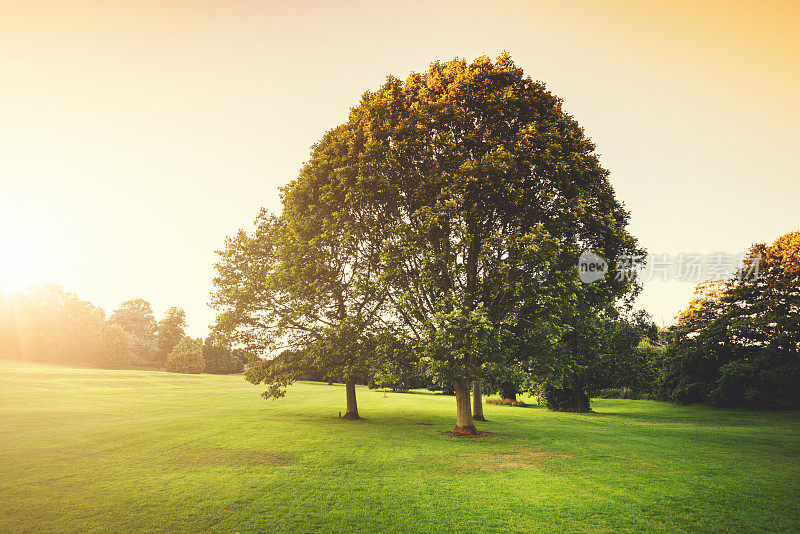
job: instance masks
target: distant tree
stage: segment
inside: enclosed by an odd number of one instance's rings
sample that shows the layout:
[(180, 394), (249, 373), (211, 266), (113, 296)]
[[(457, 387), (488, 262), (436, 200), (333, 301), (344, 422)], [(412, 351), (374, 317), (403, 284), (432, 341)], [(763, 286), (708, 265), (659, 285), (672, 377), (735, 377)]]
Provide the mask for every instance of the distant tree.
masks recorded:
[(164, 366), (166, 370), (172, 372), (192, 374), (201, 373), (205, 371), (205, 364), (202, 352), (202, 341), (186, 336), (180, 340), (168, 356)]
[(420, 387), (426, 384), (420, 362), (413, 346), (408, 343), (404, 338), (386, 332), (379, 336), (376, 350), (377, 356), (372, 379), (369, 384), (370, 388), (390, 389), (394, 391), (405, 391)]
[(101, 364), (103, 360), (103, 345), (104, 311), (99, 308), (56, 285), (42, 285), (31, 288), (26, 293), (19, 293), (14, 296), (14, 307), (21, 354), (23, 359), (63, 363), (78, 363)]
[(729, 288), (728, 281), (707, 281), (699, 284), (695, 289), (695, 296), (686, 309), (679, 315), (677, 324), (670, 328), (667, 335), (669, 342), (665, 356), (659, 369), (657, 385), (657, 394), (666, 400), (682, 403), (707, 402), (708, 394), (718, 374), (719, 368), (727, 357), (720, 359), (723, 354), (728, 354), (725, 337), (717, 321), (724, 315), (724, 305), (721, 298)]
[(491, 379), (486, 382), (484, 388), (484, 392), (488, 394), (493, 393), (499, 393), (501, 398), (513, 401), (517, 399), (518, 394), (529, 389), (529, 375), (523, 369), (521, 365), (509, 365), (499, 369), (495, 369), (488, 373)]
[(163, 318), (157, 322), (156, 330), (158, 349), (156, 364), (162, 366), (171, 352), (180, 340), (185, 336), (186, 318), (185, 311), (181, 308), (175, 307), (171, 307), (166, 310)]
[(229, 374), (241, 372), (243, 367), (241, 360), (235, 355), (225, 340), (218, 336), (210, 335), (204, 340), (202, 352), (205, 365), (205, 372), (217, 374)]
[(156, 323), (151, 305), (143, 299), (134, 299), (123, 302), (120, 306), (109, 318), (109, 323), (121, 326), (130, 337), (130, 347), (133, 363), (139, 365), (151, 365), (156, 361), (158, 348), (156, 334)]
[(686, 403), (701, 402), (724, 406), (748, 405), (777, 408), (800, 408), (800, 315), (800, 230), (782, 236), (769, 246), (762, 244), (754, 245), (740, 270), (729, 280), (699, 287), (697, 297), (681, 315), (678, 322), (669, 332), (669, 344), (659, 372), (658, 393), (666, 399)]
[(607, 322), (604, 338), (605, 347), (601, 359), (601, 369), (593, 388), (628, 388), (634, 396), (651, 393), (654, 387), (655, 369), (664, 348), (658, 344), (658, 330), (648, 315), (643, 312), (638, 312), (629, 317), (623, 317)]
[(0, 354), (13, 355), (29, 360), (63, 363), (85, 364), (104, 367), (118, 367), (130, 364), (130, 357), (128, 336), (121, 327), (107, 322), (103, 310), (56, 285), (43, 285), (30, 288), (26, 291), (8, 295), (0, 294)]
[(123, 367), (131, 363), (130, 344), (130, 340), (128, 335), (121, 326), (109, 323), (104, 325), (103, 332), (103, 347), (102, 360), (101, 364), (106, 367), (116, 368)]

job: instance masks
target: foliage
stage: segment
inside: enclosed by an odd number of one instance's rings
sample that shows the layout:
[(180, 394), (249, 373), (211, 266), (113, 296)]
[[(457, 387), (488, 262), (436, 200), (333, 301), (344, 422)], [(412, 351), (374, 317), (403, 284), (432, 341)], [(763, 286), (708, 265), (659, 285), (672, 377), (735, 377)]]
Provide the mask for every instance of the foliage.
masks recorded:
[(112, 324), (106, 324), (103, 329), (103, 352), (101, 362), (104, 367), (119, 368), (129, 365), (131, 360), (130, 345), (129, 337), (122, 327)]
[(601, 360), (602, 366), (594, 388), (628, 388), (637, 394), (650, 393), (654, 389), (657, 370), (666, 347), (659, 344), (657, 329), (645, 312), (638, 312), (630, 317), (621, 317), (608, 323), (607, 341)]
[(566, 381), (559, 384), (552, 382), (545, 382), (543, 390), (543, 396), (546, 402), (547, 408), (554, 411), (577, 412), (586, 412), (590, 411), (590, 401), (588, 395), (585, 393), (583, 384), (576, 384), (569, 382), (574, 377), (570, 377)]
[[(748, 405), (781, 408), (800, 408), (800, 329), (800, 232), (792, 232), (781, 237), (771, 245), (754, 245), (739, 272), (731, 280), (698, 286), (697, 296), (670, 331), (670, 342), (663, 359), (658, 381), (658, 392), (663, 398), (684, 403), (704, 402), (722, 406)], [(753, 276), (757, 264), (758, 276)]]
[(122, 303), (118, 309), (109, 317), (109, 322), (120, 326), (126, 331), (130, 339), (130, 346), (133, 363), (139, 365), (151, 365), (156, 361), (157, 355), (156, 323), (151, 305), (145, 299), (132, 299)]
[(633, 389), (626, 387), (620, 388), (607, 388), (599, 390), (596, 394), (596, 397), (608, 399), (636, 399), (640, 397)]
[(498, 405), (520, 407), (527, 407), (528, 404), (524, 402), (519, 400), (506, 397), (502, 397), (498, 398), (494, 397), (490, 397), (486, 399), (487, 403)]
[[(651, 339), (658, 340), (657, 329), (648, 315), (641, 311), (625, 314), (611, 308), (610, 312), (597, 315), (583, 315), (584, 321), (578, 324), (578, 329), (567, 333), (554, 346), (552, 350), (566, 353), (561, 360), (570, 362), (567, 373), (546, 375), (542, 382), (545, 386), (544, 391), (557, 400), (548, 404), (553, 408), (557, 406), (570, 411), (589, 411), (588, 397), (605, 388), (631, 388), (639, 394), (651, 392), (655, 378), (655, 368), (664, 349), (659, 345), (651, 345)], [(577, 386), (583, 395), (558, 390)], [(572, 404), (566, 402), (571, 398)]]
[(28, 360), (62, 363), (78, 363), (107, 367), (121, 367), (130, 364), (130, 354), (127, 337), (118, 327), (105, 321), (105, 313), (99, 308), (56, 285), (42, 285), (28, 289), (25, 293), (0, 294), (0, 344), (0, 353)]
[(165, 363), (165, 370), (172, 372), (192, 374), (201, 373), (205, 370), (205, 363), (203, 357), (203, 345), (201, 340), (185, 336), (177, 344), (168, 356)]
[(405, 391), (425, 386), (429, 383), (423, 375), (423, 367), (413, 346), (406, 340), (387, 331), (382, 333), (378, 338), (376, 347), (377, 355), (372, 378), (369, 384), (370, 388), (390, 389), (394, 391)]
[[(560, 100), (523, 73), (505, 52), (495, 61), (483, 56), (470, 63), (460, 60), (432, 64), (424, 73), (411, 73), (405, 81), (390, 77), (378, 91), (366, 93), (344, 124), (328, 132), (313, 149), (310, 160), (283, 192), (283, 212), (279, 218), (260, 213), (253, 233), (240, 231), (221, 252), (213, 304), (219, 312), (217, 329), (254, 356), (246, 376), (250, 382), (268, 384), (267, 397), (281, 396), (284, 387), (310, 368), (344, 377), (354, 400), (354, 380), (374, 373), (379, 366), (376, 349), (384, 329), (404, 336), (414, 346), (433, 382), (451, 382), (457, 398), (459, 425), (472, 432), (471, 414), (464, 404), (473, 380), (500, 382), (513, 366), (527, 373), (534, 367), (546, 368), (548, 377), (582, 388), (598, 351), (579, 328), (634, 294), (635, 285), (624, 277), (610, 276), (591, 285), (579, 283), (576, 262), (582, 250), (592, 249), (613, 264), (617, 256), (642, 254), (626, 229), (628, 214), (614, 196), (609, 180), (580, 125), (562, 109)], [(521, 349), (541, 343), (547, 346), (569, 333), (582, 341), (580, 355), (566, 340), (563, 349), (542, 354)]]
[(207, 337), (204, 341), (202, 350), (202, 354), (205, 365), (204, 372), (216, 374), (229, 374), (242, 372), (243, 368), (242, 362), (233, 352), (225, 340), (217, 336), (211, 336)]
[(166, 310), (163, 318), (158, 321), (156, 328), (157, 343), (158, 348), (156, 365), (162, 366), (171, 352), (180, 340), (185, 336), (186, 320), (186, 316), (185, 311), (181, 308), (175, 307), (171, 307)]

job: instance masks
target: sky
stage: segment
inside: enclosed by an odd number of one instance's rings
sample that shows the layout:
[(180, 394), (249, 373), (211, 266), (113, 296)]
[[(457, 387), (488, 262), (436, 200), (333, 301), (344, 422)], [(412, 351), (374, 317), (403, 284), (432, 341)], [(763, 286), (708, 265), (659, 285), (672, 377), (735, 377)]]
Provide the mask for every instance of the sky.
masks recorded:
[[(403, 78), (437, 60), (497, 55), (505, 48), (530, 77), (546, 83), (594, 141), (618, 197), (631, 213), (630, 230), (652, 254), (736, 254), (800, 227), (800, 167), (797, 163), (800, 127), (800, 1), (540, 2), (501, 1), (303, 2), (176, 0), (20, 1), (0, 0), (0, 285), (14, 290), (36, 282), (55, 282), (111, 312), (124, 300), (141, 297), (151, 301), (158, 317), (172, 304), (186, 309), (190, 335), (204, 336), (215, 315), (208, 307), (215, 253), (238, 228), (248, 227), (261, 207), (280, 210), (279, 188), (295, 177), (312, 144), (327, 130), (343, 122), (364, 91), (377, 88), (389, 74)], [(667, 325), (692, 297), (693, 283), (675, 280), (646, 282), (636, 305)]]

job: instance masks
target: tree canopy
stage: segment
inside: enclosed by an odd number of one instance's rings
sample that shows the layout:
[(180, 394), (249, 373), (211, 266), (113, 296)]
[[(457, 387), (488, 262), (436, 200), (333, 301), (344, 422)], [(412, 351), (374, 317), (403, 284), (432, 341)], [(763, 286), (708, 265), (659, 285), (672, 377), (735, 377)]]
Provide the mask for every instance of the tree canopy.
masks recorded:
[[(228, 242), (219, 262), (215, 303), (220, 311), (220, 327), (263, 357), (280, 343), (307, 350), (254, 362), (248, 378), (271, 385), (266, 395), (274, 396), (296, 377), (304, 364), (299, 353), (351, 380), (375, 366), (375, 335), (388, 326), (405, 338), (426, 364), (427, 372), (453, 384), (457, 399), (457, 432), (474, 433), (468, 391), (473, 380), (490, 380), (492, 371), (510, 366), (535, 367), (541, 358), (525, 348), (579, 334), (581, 326), (635, 292), (633, 281), (613, 274), (593, 284), (582, 284), (577, 278), (577, 258), (587, 248), (613, 263), (616, 257), (642, 254), (626, 227), (629, 215), (615, 197), (606, 172), (600, 165), (593, 146), (577, 122), (562, 109), (561, 101), (516, 67), (507, 53), (493, 61), (487, 57), (432, 64), (424, 73), (411, 73), (405, 81), (390, 77), (379, 90), (366, 93), (344, 124), (326, 133), (298, 178), (284, 189), (284, 212), (279, 216), (260, 215), (254, 235), (241, 232)], [(567, 376), (575, 346), (559, 353), (551, 351), (546, 366), (552, 375)]]

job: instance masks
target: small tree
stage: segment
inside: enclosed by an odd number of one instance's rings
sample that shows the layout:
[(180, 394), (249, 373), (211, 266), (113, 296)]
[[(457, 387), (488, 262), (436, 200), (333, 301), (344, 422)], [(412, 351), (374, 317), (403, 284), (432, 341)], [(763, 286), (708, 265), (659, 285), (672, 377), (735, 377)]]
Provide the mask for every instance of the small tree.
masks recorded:
[(185, 310), (174, 306), (167, 309), (164, 316), (157, 324), (157, 340), (158, 348), (156, 364), (160, 366), (163, 365), (167, 357), (178, 343), (185, 335), (186, 319)]
[(141, 365), (150, 365), (154, 363), (157, 354), (156, 323), (151, 305), (145, 299), (134, 299), (123, 302), (120, 306), (109, 318), (110, 323), (119, 325), (126, 331), (130, 338), (130, 345), (133, 363)]
[(202, 353), (202, 343), (200, 339), (194, 339), (187, 336), (182, 338), (168, 356), (165, 365), (166, 371), (193, 374), (204, 372), (205, 364)]

